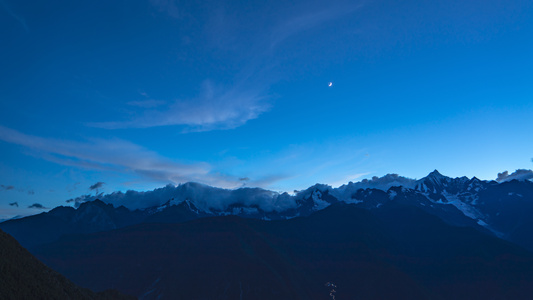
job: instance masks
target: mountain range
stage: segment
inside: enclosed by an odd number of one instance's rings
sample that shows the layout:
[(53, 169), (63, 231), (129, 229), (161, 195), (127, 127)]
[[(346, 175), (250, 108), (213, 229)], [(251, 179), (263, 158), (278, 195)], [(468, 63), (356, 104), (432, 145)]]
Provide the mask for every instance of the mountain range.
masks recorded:
[(77, 207), (58, 207), (41, 214), (0, 223), (0, 228), (13, 236), (41, 260), (78, 284), (99, 291), (111, 288), (146, 299), (328, 299), (330, 290), (326, 283), (335, 284), (338, 299), (367, 299), (401, 298), (424, 299), (528, 299), (533, 293), (533, 222), (529, 217), (533, 212), (533, 182), (527, 180), (487, 181), (467, 177), (449, 178), (435, 170), (418, 181), (395, 175), (344, 185), (338, 188), (318, 184), (292, 195), (253, 188), (225, 190), (194, 183), (166, 187), (149, 192), (133, 192), (99, 195), (100, 200), (87, 197), (76, 200)]
[(301, 216), (305, 216), (339, 202), (350, 203), (366, 209), (378, 209), (382, 205), (391, 201), (417, 207), (433, 215), (454, 226), (468, 226), (520, 245), (533, 251), (533, 239), (529, 238), (533, 232), (533, 222), (530, 217), (533, 213), (533, 182), (526, 180), (513, 180), (500, 183), (464, 177), (454, 178), (444, 176), (436, 170), (425, 177), (417, 181), (394, 175), (389, 175), (370, 181), (346, 184), (338, 188), (317, 184), (292, 196), (286, 193), (277, 193), (257, 188), (243, 188), (235, 190), (225, 190), (195, 183), (187, 183), (174, 187), (170, 185), (152, 192), (142, 192), (143, 199), (160, 198), (163, 193), (167, 198), (154, 206), (132, 209), (122, 205), (115, 207), (114, 202), (127, 204), (129, 199), (136, 200), (138, 192), (116, 193), (101, 196), (102, 200), (88, 197), (75, 208), (71, 206), (61, 206), (37, 215), (7, 221), (0, 223), (0, 228), (13, 236), (24, 246), (28, 248), (53, 241), (66, 234), (88, 233), (111, 230), (142, 223), (177, 223), (207, 217), (232, 215), (265, 220), (283, 220)]

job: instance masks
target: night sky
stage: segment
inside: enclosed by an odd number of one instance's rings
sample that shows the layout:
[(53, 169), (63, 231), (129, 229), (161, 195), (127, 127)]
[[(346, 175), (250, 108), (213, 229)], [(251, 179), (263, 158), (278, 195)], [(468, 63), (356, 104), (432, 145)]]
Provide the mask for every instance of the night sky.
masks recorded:
[(66, 205), (65, 200), (85, 194), (129, 190), (148, 190), (166, 185), (193, 181), (224, 188), (248, 186), (288, 192), (318, 183), (336, 185), (391, 173), (419, 179), (435, 169), (450, 177), (464, 176), (495, 180), (499, 172), (533, 168), (533, 4), (532, 0), (302, 1), (181, 1), (177, 0), (121, 1), (54, 1), (0, 0), (0, 215), (0, 219), (20, 214), (32, 214), (59, 205)]

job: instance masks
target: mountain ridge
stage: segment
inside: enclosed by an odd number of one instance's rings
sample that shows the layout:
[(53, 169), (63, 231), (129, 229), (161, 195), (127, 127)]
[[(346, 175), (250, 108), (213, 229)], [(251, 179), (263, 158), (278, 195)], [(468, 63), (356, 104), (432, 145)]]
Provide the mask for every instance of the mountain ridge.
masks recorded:
[[(419, 180), (409, 180), (404, 177), (389, 174), (382, 177), (364, 181), (366, 188), (358, 183), (352, 183), (336, 188), (321, 184), (316, 184), (291, 196), (286, 193), (279, 193), (257, 188), (243, 188), (235, 190), (226, 190), (195, 183), (187, 183), (176, 187), (168, 186), (149, 192), (112, 193), (102, 197), (105, 201), (98, 199), (78, 203), (77, 209), (70, 207), (57, 207), (45, 213), (0, 223), (0, 228), (16, 237), (19, 242), (29, 248), (56, 240), (64, 234), (88, 233), (116, 229), (135, 224), (150, 222), (177, 223), (207, 217), (231, 215), (266, 220), (282, 220), (302, 216), (307, 216), (338, 202), (353, 203), (367, 209), (377, 209), (391, 200), (418, 207), (454, 226), (466, 226), (519, 244), (533, 251), (533, 242), (526, 238), (528, 233), (533, 233), (533, 224), (527, 221), (527, 213), (533, 213), (533, 182), (513, 180), (501, 182), (480, 180), (475, 177), (471, 178), (464, 177), (450, 178), (435, 170)], [(128, 197), (138, 202), (141, 198), (150, 203), (155, 198), (168, 197), (166, 202), (142, 209), (130, 209), (123, 205)]]

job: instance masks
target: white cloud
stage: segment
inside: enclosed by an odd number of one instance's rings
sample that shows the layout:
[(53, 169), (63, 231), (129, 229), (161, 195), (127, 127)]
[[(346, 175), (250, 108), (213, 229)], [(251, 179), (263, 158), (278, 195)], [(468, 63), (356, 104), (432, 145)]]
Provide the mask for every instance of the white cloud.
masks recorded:
[(299, 16), (293, 18), (280, 24), (272, 31), (271, 44), (271, 48), (288, 38), (299, 33), (313, 28), (323, 23), (352, 13), (363, 6), (361, 3), (357, 5), (351, 5), (331, 6), (330, 8), (299, 15)]
[(29, 33), (29, 28), (24, 18), (23, 18), (19, 15), (13, 12), (13, 10), (9, 7), (5, 1), (1, 0), (0, 1), (0, 3), (8, 13), (8, 14), (12, 17), (18, 22), (19, 22), (26, 32)]
[(533, 171), (531, 170), (523, 169), (519, 169), (517, 170), (511, 174), (509, 174), (507, 170), (503, 172), (498, 174), (496, 181), (500, 182), (504, 182), (514, 180), (512, 179), (521, 180), (532, 180), (533, 178)]
[(367, 172), (365, 173), (360, 173), (343, 176), (340, 178), (333, 181), (328, 181), (328, 184), (334, 187), (338, 187), (343, 185), (349, 182), (351, 182), (361, 177), (370, 174)]
[(39, 137), (25, 134), (12, 129), (0, 126), (0, 140), (23, 146), (36, 151), (36, 156), (59, 164), (93, 170), (112, 171), (122, 173), (133, 174), (156, 181), (177, 183), (195, 181), (225, 187), (237, 187), (241, 184), (238, 179), (227, 175), (212, 173), (210, 164), (204, 163), (180, 163), (160, 155), (143, 147), (127, 141), (118, 139), (93, 139), (86, 141), (73, 141)]
[(201, 95), (195, 99), (186, 101), (184, 100), (177, 100), (163, 109), (152, 109), (143, 111), (140, 117), (131, 120), (125, 121), (90, 123), (91, 126), (110, 129), (127, 128), (146, 128), (150, 127), (179, 125), (186, 126), (186, 131), (206, 131), (220, 129), (232, 129), (240, 126), (244, 124), (248, 121), (256, 118), (261, 114), (269, 110), (270, 106), (265, 97), (260, 95), (259, 90), (245, 90), (238, 87), (228, 90), (216, 87), (209, 81), (205, 81), (203, 85)]
[(78, 204), (83, 202), (95, 200), (97, 198), (107, 203), (111, 203), (116, 207), (122, 205), (130, 209), (140, 209), (162, 205), (166, 202), (172, 199), (178, 203), (186, 200), (190, 200), (199, 208), (205, 211), (213, 209), (218, 210), (224, 210), (233, 204), (239, 204), (247, 206), (257, 206), (268, 212), (275, 211), (283, 211), (296, 206), (294, 199), (285, 195), (259, 188), (242, 188), (233, 190), (213, 187), (201, 184), (188, 182), (177, 186), (169, 185), (162, 188), (158, 188), (151, 191), (139, 192), (130, 190), (126, 192), (115, 192), (110, 194), (94, 196), (95, 195), (86, 195), (73, 199), (67, 200), (67, 202), (75, 202)]
[(374, 176), (370, 179), (364, 179), (358, 182), (350, 182), (341, 186), (335, 190), (335, 195), (340, 199), (346, 200), (351, 198), (351, 195), (360, 189), (366, 189), (370, 188), (374, 189), (378, 189), (386, 191), (391, 187), (396, 186), (402, 186), (408, 188), (413, 188), (416, 184), (416, 180), (398, 175), (399, 174), (387, 174), (381, 177)]

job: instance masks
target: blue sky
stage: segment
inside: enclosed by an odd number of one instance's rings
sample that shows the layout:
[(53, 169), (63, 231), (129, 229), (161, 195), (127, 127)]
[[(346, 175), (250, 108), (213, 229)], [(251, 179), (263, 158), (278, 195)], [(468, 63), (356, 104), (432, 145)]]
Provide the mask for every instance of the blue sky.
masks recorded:
[(419, 179), (435, 169), (446, 175), (495, 179), (500, 171), (532, 168), (533, 150), (533, 55), (533, 2), (524, 0), (450, 1), (196, 1), (155, 0), (139, 1), (53, 1), (0, 0), (0, 195), (0, 218), (40, 212), (32, 204), (54, 207), (82, 194), (95, 193), (90, 187), (100, 181), (98, 192), (153, 189), (167, 184), (194, 181), (220, 187), (257, 186), (278, 191), (300, 190), (318, 182), (334, 185), (392, 173)]

